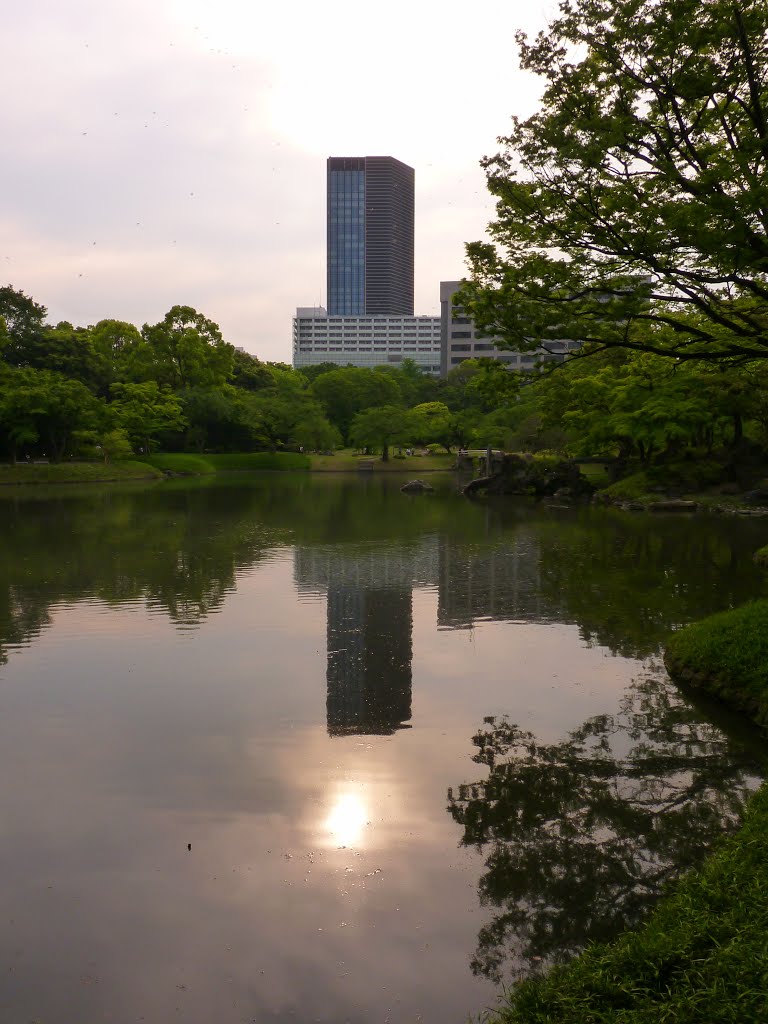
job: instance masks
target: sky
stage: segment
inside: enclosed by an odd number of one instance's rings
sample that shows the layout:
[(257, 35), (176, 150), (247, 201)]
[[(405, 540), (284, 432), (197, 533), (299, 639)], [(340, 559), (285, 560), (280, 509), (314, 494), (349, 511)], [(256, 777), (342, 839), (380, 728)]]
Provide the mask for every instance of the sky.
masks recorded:
[(482, 237), (494, 213), (479, 160), (498, 150), (497, 137), (507, 132), (512, 114), (525, 118), (535, 111), (542, 83), (518, 69), (514, 31), (538, 32), (557, 11), (552, 0), (478, 0), (470, 5), (449, 0), (390, 0), (380, 6), (348, 0), (292, 0), (30, 0), (5, 7), (0, 45), (0, 139), (0, 286), (10, 284), (48, 308), (48, 321), (88, 325), (108, 317), (141, 325), (158, 322), (173, 305), (190, 305), (219, 325), (226, 340), (266, 360), (291, 362), (291, 320), (297, 306), (325, 305), (325, 161), (328, 156), (392, 155), (416, 169), (415, 313), (434, 316), (439, 310), (439, 282), (464, 275), (464, 244)]

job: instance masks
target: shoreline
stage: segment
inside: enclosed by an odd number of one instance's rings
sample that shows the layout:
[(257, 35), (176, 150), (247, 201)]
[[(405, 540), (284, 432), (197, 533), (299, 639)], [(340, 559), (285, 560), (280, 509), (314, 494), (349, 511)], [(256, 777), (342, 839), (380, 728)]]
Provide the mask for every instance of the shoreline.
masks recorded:
[[(642, 1024), (655, 1018), (682, 1024), (753, 1024), (765, 1009), (765, 979), (768, 967), (768, 784), (764, 782), (748, 801), (740, 829), (717, 846), (701, 867), (687, 873), (674, 885), (645, 922), (608, 943), (592, 945), (564, 965), (514, 986), (503, 996), (500, 1005), (481, 1018), (489, 1024)], [(768, 600), (763, 599), (697, 621), (671, 635), (663, 656), (672, 681), (702, 693), (768, 731)]]

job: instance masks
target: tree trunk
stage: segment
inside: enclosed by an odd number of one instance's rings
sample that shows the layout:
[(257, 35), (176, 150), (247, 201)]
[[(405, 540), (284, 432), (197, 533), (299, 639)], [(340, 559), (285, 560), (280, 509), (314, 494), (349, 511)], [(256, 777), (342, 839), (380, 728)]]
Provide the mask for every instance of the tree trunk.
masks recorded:
[(733, 440), (734, 446), (739, 444), (743, 438), (743, 419), (741, 413), (734, 413), (733, 417), (734, 435)]
[(389, 445), (385, 442), (382, 449), (382, 461), (385, 462), (389, 461)]

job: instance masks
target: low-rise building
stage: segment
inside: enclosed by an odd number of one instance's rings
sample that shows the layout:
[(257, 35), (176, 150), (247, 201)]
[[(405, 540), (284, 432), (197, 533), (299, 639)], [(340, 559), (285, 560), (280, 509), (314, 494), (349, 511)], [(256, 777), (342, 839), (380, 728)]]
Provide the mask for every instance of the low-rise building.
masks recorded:
[(441, 364), (441, 318), (432, 316), (329, 316), (325, 308), (319, 307), (298, 307), (293, 322), (293, 366), (297, 369), (326, 362), (370, 368), (382, 365), (397, 365), (410, 358), (425, 372), (438, 375)]

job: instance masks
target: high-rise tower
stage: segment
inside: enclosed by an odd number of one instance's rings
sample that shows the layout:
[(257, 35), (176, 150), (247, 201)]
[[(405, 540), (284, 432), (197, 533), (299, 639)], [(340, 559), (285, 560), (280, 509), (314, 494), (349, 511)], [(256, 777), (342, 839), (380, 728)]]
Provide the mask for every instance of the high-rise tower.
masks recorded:
[(328, 311), (329, 316), (392, 315), (414, 315), (414, 169), (391, 157), (374, 157), (329, 157), (327, 163), (327, 277)]

